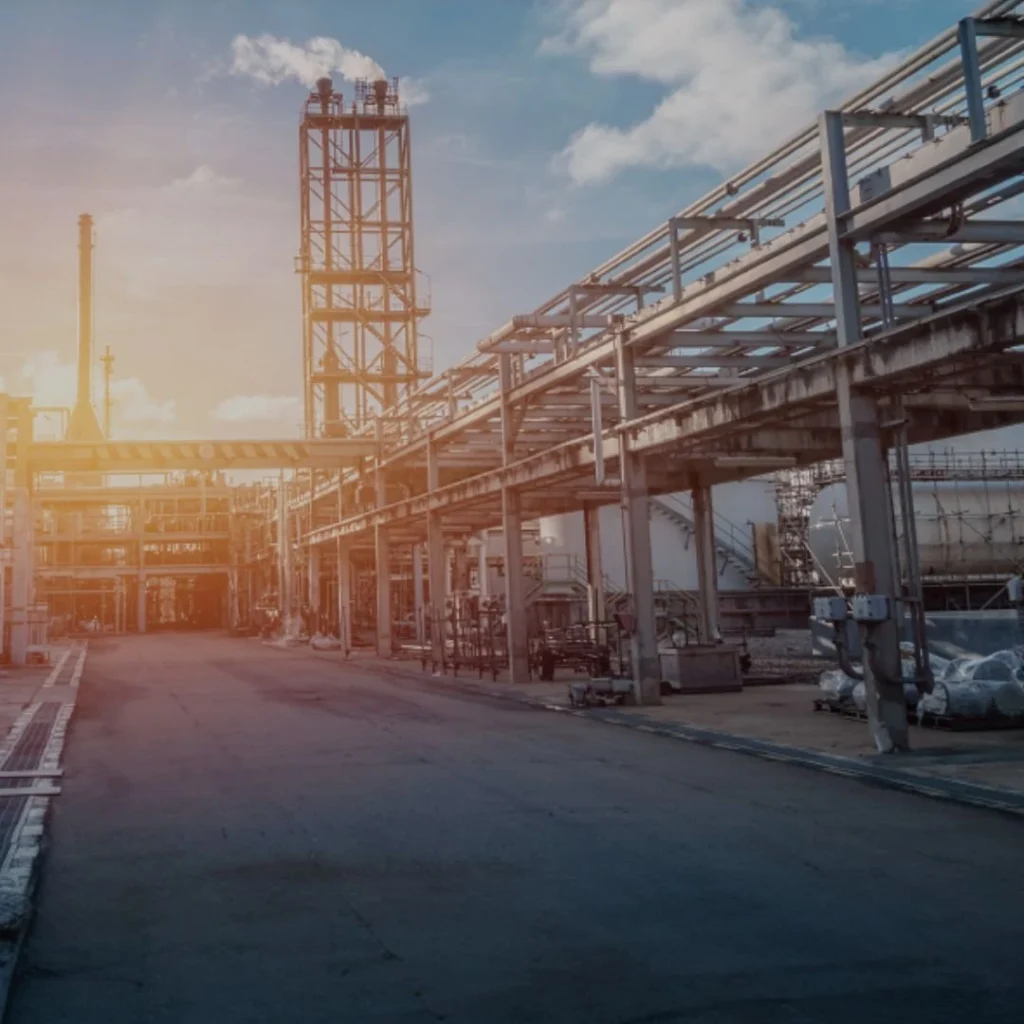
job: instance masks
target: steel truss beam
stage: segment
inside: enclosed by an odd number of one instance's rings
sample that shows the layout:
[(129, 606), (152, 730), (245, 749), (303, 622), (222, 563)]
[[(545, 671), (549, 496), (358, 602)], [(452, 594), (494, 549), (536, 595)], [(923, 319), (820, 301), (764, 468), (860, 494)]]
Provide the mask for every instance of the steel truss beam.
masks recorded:
[[(616, 461), (622, 443), (649, 456), (665, 454), (712, 462), (728, 456), (724, 443), (744, 451), (740, 435), (753, 433), (755, 450), (767, 453), (792, 454), (788, 444), (801, 440), (816, 460), (840, 454), (822, 444), (830, 438), (819, 429), (790, 435), (784, 427), (776, 436), (773, 422), (834, 399), (838, 362), (846, 362), (853, 386), (876, 394), (899, 393), (921, 383), (923, 374), (937, 372), (947, 379), (970, 375), (979, 365), (1024, 339), (1024, 290), (946, 313), (854, 346), (820, 355), (776, 378), (740, 383), (723, 394), (694, 399), (641, 417), (619, 428), (616, 436), (604, 436), (605, 460)], [(312, 533), (313, 543), (327, 543), (337, 537), (359, 535), (375, 525), (447, 510), (496, 497), (503, 486), (529, 489), (549, 486), (561, 478), (593, 472), (592, 442), (582, 438), (504, 467)], [(977, 420), (960, 424), (953, 418), (934, 425), (938, 435), (950, 436), (976, 426)], [(838, 444), (838, 431), (832, 431), (831, 440)]]
[(29, 445), (28, 458), (32, 472), (52, 472), (151, 473), (174, 470), (309, 469), (337, 470), (347, 466), (356, 466), (374, 451), (374, 443), (361, 437), (341, 440), (303, 441), (165, 441), (130, 442), (123, 441), (86, 444), (58, 441), (51, 442), (37, 441)]
[[(542, 306), (495, 331), (468, 360), (425, 385), (429, 418), (408, 401), (388, 414), (384, 456), (389, 468), (419, 486), (428, 444), (446, 457), (480, 459), (481, 448), (494, 448), (489, 469), (473, 461), (473, 475), (316, 531), (312, 540), (361, 536), (382, 522), (401, 524), (430, 515), (483, 527), (501, 523), (502, 490), (517, 492), (516, 515), (576, 508), (595, 480), (594, 410), (608, 479), (616, 474), (624, 445), (665, 473), (647, 482), (653, 494), (686, 486), (694, 472), (707, 484), (837, 456), (842, 441), (834, 410), (838, 370), (845, 366), (855, 390), (904, 400), (912, 439), (925, 440), (1024, 418), (1001, 397), (984, 378), (993, 365), (1006, 366), (999, 349), (1020, 330), (1019, 295), (992, 296), (995, 288), (1022, 290), (1024, 227), (1001, 216), (994, 189), (1012, 199), (1014, 178), (1024, 170), (1024, 112), (1011, 100), (984, 108), (994, 130), (978, 144), (963, 124), (964, 77), (953, 33), (949, 33), (851, 100), (842, 114), (845, 151), (855, 177), (872, 177), (874, 191), (856, 199), (844, 223), (844, 241), (857, 249), (852, 278), (858, 297), (857, 324), (866, 340), (839, 354), (833, 330), (818, 330), (836, 319), (827, 219), (821, 210), (822, 176), (816, 127), (729, 181)], [(613, 385), (618, 333), (639, 369), (631, 419), (613, 415), (604, 386)], [(976, 54), (986, 82), (1011, 80), (1024, 48), (1015, 37), (980, 41)], [(914, 403), (974, 382), (966, 405), (931, 408)], [(921, 261), (905, 245), (919, 240), (948, 247)], [(879, 284), (880, 246), (884, 246), (893, 302)], [(497, 358), (508, 360), (502, 398), (495, 389)], [(1000, 2), (985, 9), (1003, 15), (1017, 5)], [(594, 372), (602, 377), (596, 402), (589, 396)], [(666, 299), (643, 307), (643, 296), (661, 291)], [(499, 467), (502, 439), (510, 464)]]

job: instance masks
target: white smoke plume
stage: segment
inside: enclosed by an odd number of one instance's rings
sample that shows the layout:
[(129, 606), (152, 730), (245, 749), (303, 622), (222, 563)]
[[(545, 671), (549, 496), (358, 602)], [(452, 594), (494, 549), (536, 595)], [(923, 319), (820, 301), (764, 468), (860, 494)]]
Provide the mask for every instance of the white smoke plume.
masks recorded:
[(264, 34), (257, 37), (238, 35), (232, 42), (232, 74), (250, 77), (265, 84), (277, 85), (293, 78), (308, 87), (314, 86), (318, 78), (336, 73), (346, 80), (368, 79), (374, 80), (386, 77), (383, 69), (376, 61), (356, 50), (345, 47), (337, 40), (329, 37), (314, 37), (301, 46), (286, 39)]
[[(356, 50), (345, 47), (336, 39), (328, 37), (313, 37), (302, 46), (285, 38), (264, 34), (257, 37), (239, 35), (231, 42), (232, 60), (230, 70), (231, 75), (251, 78), (263, 84), (278, 85), (293, 79), (312, 89), (319, 78), (335, 74), (350, 82), (362, 79), (372, 81), (387, 77), (382, 66), (370, 57)], [(402, 103), (406, 108), (425, 104), (430, 98), (426, 85), (420, 80), (404, 77), (399, 80), (399, 95)]]

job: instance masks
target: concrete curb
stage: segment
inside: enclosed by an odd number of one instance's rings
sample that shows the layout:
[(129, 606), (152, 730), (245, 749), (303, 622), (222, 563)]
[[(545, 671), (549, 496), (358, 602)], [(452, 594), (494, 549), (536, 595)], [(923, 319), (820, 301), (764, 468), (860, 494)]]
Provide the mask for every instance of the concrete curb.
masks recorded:
[(574, 709), (549, 700), (511, 692), (506, 688), (486, 690), (482, 687), (443, 676), (428, 676), (421, 672), (370, 660), (354, 662), (380, 674), (423, 683), (434, 683), (440, 688), (517, 703), (586, 720), (751, 756), (851, 778), (919, 795), (1024, 818), (1024, 793), (985, 785), (916, 774), (906, 769), (743, 736), (676, 723), (654, 723), (615, 709)]
[[(24, 919), (19, 923), (18, 932), (0, 942), (0, 1022), (4, 1019), (19, 957), (34, 916), (34, 901), (47, 822), (53, 795), (37, 795), (28, 798), (17, 823), (6, 858), (0, 868), (0, 886), (8, 896), (19, 899), (24, 909)], [(60, 703), (38, 766), (41, 770), (55, 771), (59, 768), (88, 650), (87, 642), (67, 650), (41, 688), (49, 688), (54, 686), (73, 651), (77, 656), (69, 681), (72, 697)], [(41, 702), (37, 700), (26, 709), (13, 727), (5, 743), (0, 746), (1, 762), (13, 750), (15, 743), (41, 706)]]

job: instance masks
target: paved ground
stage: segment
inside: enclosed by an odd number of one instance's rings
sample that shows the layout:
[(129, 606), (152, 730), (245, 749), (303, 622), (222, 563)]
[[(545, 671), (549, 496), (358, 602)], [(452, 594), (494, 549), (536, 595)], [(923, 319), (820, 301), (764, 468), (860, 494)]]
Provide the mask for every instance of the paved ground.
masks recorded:
[(38, 914), (9, 1011), (14, 1024), (185, 1022), (584, 1022), (590, 1024), (706, 1022), (1020, 1021), (1024, 995), (1020, 953), (1024, 939), (1024, 825), (1017, 821), (794, 768), (571, 719), (489, 699), (430, 693), (428, 683), (391, 681), (302, 652), (273, 651), (251, 641), (189, 636), (100, 641), (92, 649), (68, 749), (68, 775), (55, 813)]
[[(1005, 789), (1016, 795), (1024, 794), (1024, 728), (981, 730), (960, 732), (910, 725), (911, 754), (895, 760), (878, 755), (865, 722), (834, 714), (814, 711), (814, 701), (822, 695), (817, 683), (795, 682), (769, 685), (746, 685), (742, 692), (666, 695), (661, 706), (628, 708), (628, 715), (661, 726), (683, 725), (825, 754), (858, 759), (868, 764), (884, 763), (927, 779), (935, 777)], [(561, 668), (552, 683), (531, 682), (525, 689), (530, 696), (569, 708), (568, 683), (584, 678)], [(420, 670), (420, 662), (410, 658), (380, 661), (367, 652), (357, 652), (354, 660), (425, 679), (431, 674)], [(479, 679), (476, 672), (465, 671), (459, 674), (459, 682), (497, 693), (522, 693), (525, 688), (512, 686), (503, 672), (493, 684), (489, 676)], [(321, 657), (344, 661), (342, 652), (322, 652)]]

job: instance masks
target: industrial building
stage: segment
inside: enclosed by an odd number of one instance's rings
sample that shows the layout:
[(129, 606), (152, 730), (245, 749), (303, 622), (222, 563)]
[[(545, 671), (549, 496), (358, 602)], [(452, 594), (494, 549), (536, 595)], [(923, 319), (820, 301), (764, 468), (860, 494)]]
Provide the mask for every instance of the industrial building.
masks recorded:
[[(1024, 29), (1015, 0), (998, 0), (931, 42), (851, 98), (528, 313), (513, 316), (459, 363), (435, 371), (420, 349), (420, 325), (430, 306), (415, 257), (411, 125), (396, 82), (364, 83), (348, 97), (323, 78), (307, 98), (300, 127), (301, 224), (296, 268), (302, 284), (305, 439), (241, 442), (136, 442), (106, 437), (90, 402), (92, 220), (81, 220), (79, 392), (64, 441), (36, 441), (28, 403), (7, 398), (13, 557), (9, 591), (10, 655), (25, 659), (31, 607), (73, 629), (254, 628), (273, 612), (284, 635), (331, 631), (346, 648), (369, 634), (382, 657), (409, 643), (442, 665), (465, 643), (484, 644), (517, 683), (532, 676), (531, 643), (557, 623), (615, 632), (628, 651), (630, 694), (638, 703), (660, 702), (663, 649), (686, 646), (689, 672), (719, 671), (735, 631), (807, 619), (812, 592), (854, 594), (849, 610), (865, 636), (869, 720), (880, 751), (908, 745), (898, 651), (904, 616), (916, 621), (937, 592), (993, 595), (1019, 566), (1021, 461), (1010, 453), (994, 459), (916, 455), (913, 448), (1024, 422), (1024, 227), (1018, 213), (1024, 185)], [(243, 468), (278, 474), (263, 484), (236, 484), (230, 474)]]

